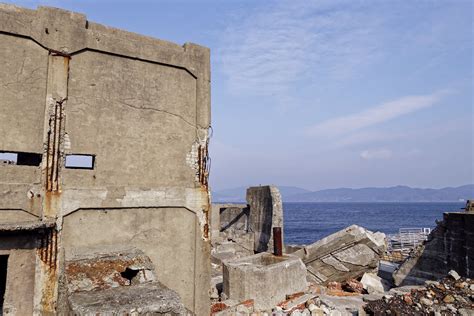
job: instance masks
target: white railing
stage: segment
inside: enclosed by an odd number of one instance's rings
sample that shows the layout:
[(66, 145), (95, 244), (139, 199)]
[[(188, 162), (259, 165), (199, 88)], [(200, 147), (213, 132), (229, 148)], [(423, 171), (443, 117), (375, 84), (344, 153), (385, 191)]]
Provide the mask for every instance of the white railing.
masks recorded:
[(388, 253), (392, 255), (396, 253), (402, 258), (406, 258), (413, 249), (425, 241), (432, 230), (429, 228), (400, 228), (399, 233), (395, 234), (391, 234), (387, 235), (387, 239)]

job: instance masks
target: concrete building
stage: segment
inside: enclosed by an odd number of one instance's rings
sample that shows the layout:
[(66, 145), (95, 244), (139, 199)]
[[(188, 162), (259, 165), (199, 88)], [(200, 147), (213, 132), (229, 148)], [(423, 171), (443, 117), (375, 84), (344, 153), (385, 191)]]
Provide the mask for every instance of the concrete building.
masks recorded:
[[(179, 45), (111, 28), (88, 21), (85, 15), (52, 8), (43, 7), (33, 10), (0, 4), (0, 135), (0, 159), (7, 154), (16, 157), (15, 163), (0, 163), (0, 301), (4, 315), (67, 314), (75, 291), (120, 289), (122, 297), (124, 287), (133, 283), (127, 272), (140, 270), (179, 296), (186, 309), (199, 315), (209, 314), (210, 250), (208, 231), (208, 212), (210, 207), (208, 189), (208, 130), (210, 126), (210, 49), (189, 43)], [(146, 265), (137, 267), (133, 253), (139, 253)], [(103, 265), (93, 261), (95, 257), (112, 258)]]

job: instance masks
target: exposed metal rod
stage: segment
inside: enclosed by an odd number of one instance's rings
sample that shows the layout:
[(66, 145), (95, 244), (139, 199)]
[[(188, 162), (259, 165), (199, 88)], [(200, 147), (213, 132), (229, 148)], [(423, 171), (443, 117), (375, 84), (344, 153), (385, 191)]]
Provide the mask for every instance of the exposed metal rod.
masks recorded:
[(282, 256), (283, 254), (283, 249), (282, 232), (281, 227), (273, 227), (273, 237), (274, 251), (274, 255), (277, 256)]

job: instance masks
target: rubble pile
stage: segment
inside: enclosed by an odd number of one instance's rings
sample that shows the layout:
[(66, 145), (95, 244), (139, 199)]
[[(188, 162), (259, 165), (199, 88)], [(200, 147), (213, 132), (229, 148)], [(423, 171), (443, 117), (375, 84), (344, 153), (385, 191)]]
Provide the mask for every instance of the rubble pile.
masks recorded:
[[(428, 253), (430, 260), (419, 259), (427, 254), (409, 258), (401, 266), (397, 263), (381, 260), (388, 252), (384, 233), (370, 231), (357, 225), (350, 226), (309, 245), (282, 245), (281, 226), (281, 201), (275, 188), (259, 187), (249, 191), (260, 193), (248, 199), (249, 205), (215, 205), (213, 219), (221, 221), (213, 228), (212, 247), (211, 315), (220, 316), (242, 315), (263, 316), (278, 315), (305, 316), (396, 315), (474, 315), (474, 282), (471, 278), (470, 248), (463, 246), (469, 238), (472, 225), (463, 224), (472, 217), (457, 216), (460, 231), (448, 230), (452, 240), (462, 240), (460, 251), (436, 251), (436, 260)], [(445, 258), (449, 263), (439, 268), (436, 274), (426, 268)], [(461, 266), (458, 274), (453, 266)], [(415, 282), (417, 285), (406, 285), (405, 282)], [(439, 281), (430, 281), (442, 277)], [(274, 252), (270, 253), (273, 244)], [(457, 256), (448, 257), (451, 253)]]
[(474, 315), (474, 280), (462, 278), (454, 271), (450, 271), (449, 276), (437, 281), (426, 281), (425, 286), (404, 286), (392, 289), (380, 299), (369, 302), (365, 308), (367, 313), (377, 315)]

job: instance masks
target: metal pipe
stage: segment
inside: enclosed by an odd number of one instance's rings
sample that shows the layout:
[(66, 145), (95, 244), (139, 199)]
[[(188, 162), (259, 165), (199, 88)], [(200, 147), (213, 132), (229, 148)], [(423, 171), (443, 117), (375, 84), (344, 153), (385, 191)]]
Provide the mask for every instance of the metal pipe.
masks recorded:
[(282, 232), (281, 227), (273, 227), (273, 237), (274, 251), (274, 255), (277, 256), (282, 256), (283, 254), (283, 249)]

